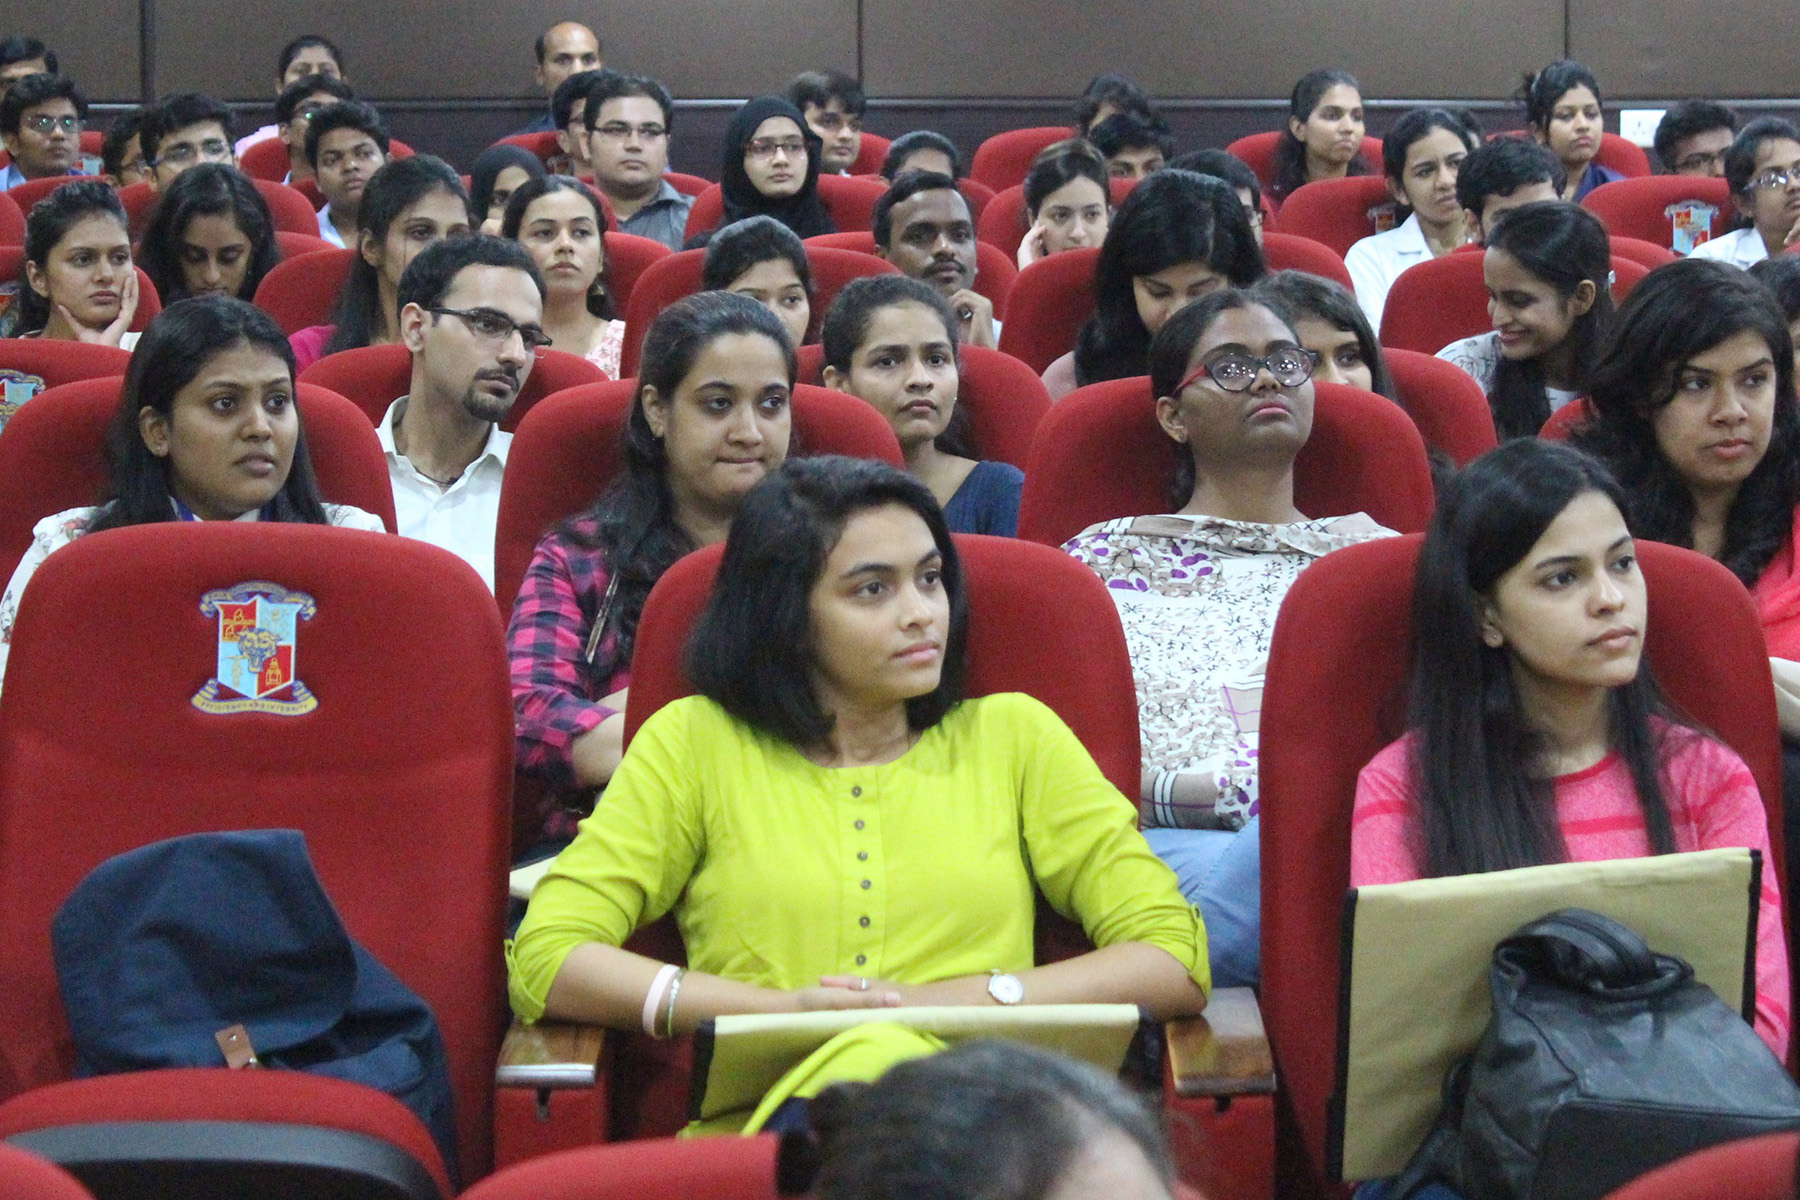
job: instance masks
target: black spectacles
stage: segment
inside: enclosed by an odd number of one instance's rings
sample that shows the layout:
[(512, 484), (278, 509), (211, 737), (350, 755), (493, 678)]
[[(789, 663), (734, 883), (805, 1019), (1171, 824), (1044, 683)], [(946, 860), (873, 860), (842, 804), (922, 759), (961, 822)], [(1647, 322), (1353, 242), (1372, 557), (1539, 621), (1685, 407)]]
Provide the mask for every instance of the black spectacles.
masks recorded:
[(1208, 377), (1223, 390), (1234, 392), (1246, 391), (1252, 387), (1259, 372), (1265, 368), (1282, 387), (1296, 387), (1309, 379), (1319, 360), (1319, 354), (1295, 346), (1277, 350), (1265, 357), (1228, 353), (1198, 367), (1185, 378), (1176, 390), (1177, 394), (1203, 376)]
[(516, 331), (527, 351), (534, 353), (551, 345), (552, 340), (540, 326), (519, 324), (504, 314), (492, 309), (481, 308), (464, 310), (444, 307), (431, 307), (426, 310), (435, 315), (447, 315), (461, 318), (478, 336), (495, 343), (505, 343)]

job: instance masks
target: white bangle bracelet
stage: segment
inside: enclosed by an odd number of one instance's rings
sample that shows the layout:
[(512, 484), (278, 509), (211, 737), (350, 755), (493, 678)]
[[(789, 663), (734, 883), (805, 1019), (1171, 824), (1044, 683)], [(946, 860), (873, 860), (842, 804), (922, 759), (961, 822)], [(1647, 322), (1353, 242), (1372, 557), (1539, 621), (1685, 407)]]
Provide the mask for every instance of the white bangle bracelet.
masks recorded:
[(654, 1038), (658, 1036), (656, 1026), (656, 1018), (665, 990), (680, 968), (672, 964), (665, 964), (658, 971), (646, 995), (642, 1016), (642, 1026), (646, 1035)]

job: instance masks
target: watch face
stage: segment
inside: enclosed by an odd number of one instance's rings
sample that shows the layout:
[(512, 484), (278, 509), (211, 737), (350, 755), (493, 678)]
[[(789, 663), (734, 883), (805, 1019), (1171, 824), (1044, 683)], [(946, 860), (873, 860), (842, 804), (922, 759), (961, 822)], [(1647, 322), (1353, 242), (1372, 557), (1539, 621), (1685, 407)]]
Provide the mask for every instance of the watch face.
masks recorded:
[(991, 977), (988, 987), (990, 995), (1001, 1005), (1011, 1005), (1019, 1003), (1023, 997), (1023, 986), (1016, 977), (1008, 974), (999, 974)]

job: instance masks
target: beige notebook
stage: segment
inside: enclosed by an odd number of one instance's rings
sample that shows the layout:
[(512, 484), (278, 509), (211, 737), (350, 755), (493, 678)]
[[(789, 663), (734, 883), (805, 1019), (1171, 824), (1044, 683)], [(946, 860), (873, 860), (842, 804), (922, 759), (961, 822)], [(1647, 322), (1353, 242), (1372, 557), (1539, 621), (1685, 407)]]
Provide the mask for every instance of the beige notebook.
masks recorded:
[(1653, 951), (1682, 957), (1725, 1002), (1753, 1016), (1755, 935), (1760, 895), (1760, 853), (1746, 849), (1717, 850), (1589, 863), (1573, 863), (1353, 889), (1346, 898), (1339, 1011), (1340, 1045), (1329, 1142), (1335, 1178), (1353, 1181), (1392, 1176), (1407, 1164), (1440, 1112), (1442, 1081), (1452, 1065), (1476, 1047), (1492, 1016), (1489, 981), (1494, 946), (1520, 927), (1561, 908), (1580, 907), (1606, 914), (1640, 934)]
[(704, 1023), (696, 1035), (691, 1117), (702, 1120), (753, 1107), (792, 1068), (834, 1036), (854, 1026), (870, 1022), (898, 1022), (953, 1043), (980, 1038), (996, 1038), (1025, 1043), (1087, 1061), (1115, 1074), (1121, 1069), (1140, 1022), (1139, 1008), (1128, 1003), (866, 1009), (794, 1014), (721, 1016)]

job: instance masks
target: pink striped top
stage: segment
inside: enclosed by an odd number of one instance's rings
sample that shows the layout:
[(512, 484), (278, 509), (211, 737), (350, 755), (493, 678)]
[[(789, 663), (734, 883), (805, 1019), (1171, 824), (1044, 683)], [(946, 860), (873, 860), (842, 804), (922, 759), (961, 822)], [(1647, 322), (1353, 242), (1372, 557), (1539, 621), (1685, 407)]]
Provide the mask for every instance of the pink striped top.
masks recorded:
[[(1790, 1032), (1789, 977), (1779, 889), (1770, 852), (1766, 813), (1751, 772), (1734, 752), (1711, 738), (1672, 731), (1677, 743), (1665, 765), (1665, 787), (1677, 848), (1683, 851), (1742, 846), (1761, 850), (1764, 859), (1757, 942), (1756, 1029), (1764, 1041), (1785, 1061)], [(1409, 734), (1380, 751), (1359, 775), (1352, 822), (1351, 879), (1352, 886), (1411, 881), (1423, 876), (1424, 852), (1408, 758), (1415, 735)], [(1629, 768), (1616, 752), (1585, 770), (1555, 779), (1555, 808), (1571, 862), (1647, 856), (1652, 851)]]

